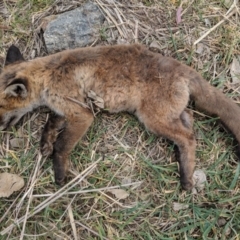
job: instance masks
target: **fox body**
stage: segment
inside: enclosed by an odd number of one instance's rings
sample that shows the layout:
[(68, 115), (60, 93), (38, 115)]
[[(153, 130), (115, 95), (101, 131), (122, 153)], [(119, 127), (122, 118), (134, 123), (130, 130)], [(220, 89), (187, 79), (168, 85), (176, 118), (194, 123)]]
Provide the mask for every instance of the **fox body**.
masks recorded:
[(25, 62), (19, 50), (14, 46), (10, 47), (7, 54), (5, 67), (0, 75), (0, 127), (4, 129), (16, 123), (26, 113), (40, 106), (47, 106), (55, 113), (50, 116), (43, 130), (41, 141), (41, 150), (44, 155), (52, 155), (56, 183), (62, 184), (66, 176), (68, 165), (69, 154), (79, 140), (84, 135), (94, 119), (92, 111), (84, 106), (89, 91), (92, 91), (104, 101), (104, 108), (111, 113), (126, 111), (133, 114), (152, 132), (172, 140), (178, 147), (180, 155), (179, 159), (180, 167), (180, 180), (183, 188), (188, 190), (193, 187), (192, 175), (193, 177), (196, 143), (192, 126), (193, 120), (191, 112), (186, 109), (190, 97), (195, 101), (197, 106), (211, 114), (218, 115), (240, 143), (240, 108), (207, 82), (193, 69), (171, 58), (152, 52), (140, 45), (129, 45), (107, 46), (90, 48), (81, 48), (73, 50), (68, 50), (44, 57)]

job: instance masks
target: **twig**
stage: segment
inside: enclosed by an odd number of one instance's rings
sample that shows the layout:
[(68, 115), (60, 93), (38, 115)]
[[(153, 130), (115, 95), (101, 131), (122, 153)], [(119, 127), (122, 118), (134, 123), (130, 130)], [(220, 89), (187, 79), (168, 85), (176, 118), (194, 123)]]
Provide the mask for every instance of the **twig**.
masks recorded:
[[(99, 237), (100, 237), (100, 235), (96, 232), (85, 225), (81, 223), (78, 221), (76, 221), (76, 225), (77, 224), (88, 230), (90, 232), (94, 234)], [(111, 239), (101, 236), (101, 240), (102, 239), (106, 240), (110, 240)]]
[(22, 190), (15, 199), (7, 210), (5, 211), (0, 220), (0, 224), (3, 220), (5, 220), (6, 217), (9, 212), (19, 199), (19, 198), (22, 194), (24, 190)]
[(107, 15), (115, 25), (119, 32), (122, 37), (124, 37), (124, 35), (122, 31), (118, 26), (118, 24), (114, 18), (112, 16), (106, 9), (107, 8), (104, 8), (102, 3), (98, 0), (96, 0), (96, 1), (101, 8)]
[[(70, 236), (69, 236), (63, 231), (58, 228), (56, 232), (56, 230), (57, 226), (54, 223), (48, 222), (48, 226), (50, 226), (51, 228), (50, 230), (49, 227), (46, 227), (43, 223), (39, 222), (38, 224), (46, 230), (47, 230), (48, 234), (50, 232), (52, 232), (53, 236), (55, 236), (54, 240), (55, 239), (61, 239), (68, 240), (72, 240)], [(58, 234), (59, 232), (63, 235)]]
[[(52, 195), (36, 207), (27, 215), (27, 219), (33, 216), (40, 211), (45, 208), (53, 202), (55, 201), (65, 194), (66, 194), (67, 191), (75, 187), (80, 182), (89, 174), (96, 168), (97, 164), (101, 159), (100, 157), (99, 159), (81, 173), (72, 180), (67, 184), (60, 189), (53, 195)], [(0, 232), (0, 235), (3, 235), (10, 231), (16, 226), (23, 222), (26, 216), (23, 216), (15, 221), (15, 222)]]
[(135, 43), (138, 43), (138, 20), (136, 20), (135, 23), (135, 34), (134, 39), (135, 37)]
[(202, 40), (213, 31), (219, 26), (226, 20), (232, 16), (232, 15), (236, 13), (236, 9), (235, 8), (232, 12), (227, 15), (224, 16), (224, 19), (223, 19), (210, 29), (197, 40), (195, 41), (193, 45), (196, 45), (197, 44)]
[(86, 108), (90, 109), (90, 107), (86, 104), (73, 98), (69, 97), (65, 97), (66, 99), (78, 104), (79, 105), (84, 108)]
[[(107, 191), (113, 189), (119, 189), (117, 188), (132, 186), (139, 185), (143, 182), (141, 181), (138, 182), (128, 183), (125, 184), (112, 186), (108, 187), (98, 188), (96, 189), (82, 190), (70, 192), (67, 192), (63, 195), (81, 194), (95, 192)], [(37, 195), (32, 195), (32, 197), (49, 197), (53, 195), (54, 194), (35, 194)]]
[(37, 176), (38, 174), (39, 168), (42, 158), (42, 156), (40, 152), (39, 152), (37, 161), (34, 173), (32, 178), (31, 181), (29, 196), (29, 198), (28, 202), (25, 216), (23, 221), (23, 225), (20, 237), (20, 240), (22, 240), (24, 237), (24, 235), (26, 224), (28, 217), (27, 217), (29, 213), (29, 210), (32, 199), (32, 195), (35, 184), (37, 180)]
[(119, 12), (119, 9), (117, 8), (112, 9), (114, 10), (118, 18), (121, 25), (122, 26), (125, 33), (125, 35), (124, 33), (126, 39), (128, 37), (127, 34), (128, 36), (127, 31), (125, 25), (125, 21), (124, 23)]
[(16, 213), (16, 215), (18, 215), (22, 205), (23, 204), (26, 197), (27, 196), (29, 196), (32, 188), (35, 184), (36, 179), (35, 174), (37, 173), (36, 170), (40, 168), (39, 167), (38, 163), (40, 163), (38, 160), (36, 164), (34, 167), (35, 170), (32, 177), (32, 181), (30, 181), (32, 182), (28, 181), (28, 185), (26, 187), (27, 191), (24, 194), (21, 199), (16, 206), (16, 210), (17, 208), (18, 210)]
[(73, 231), (74, 240), (78, 240), (77, 232), (75, 223), (72, 209), (71, 204), (70, 204), (68, 208), (68, 213), (70, 221), (71, 226)]

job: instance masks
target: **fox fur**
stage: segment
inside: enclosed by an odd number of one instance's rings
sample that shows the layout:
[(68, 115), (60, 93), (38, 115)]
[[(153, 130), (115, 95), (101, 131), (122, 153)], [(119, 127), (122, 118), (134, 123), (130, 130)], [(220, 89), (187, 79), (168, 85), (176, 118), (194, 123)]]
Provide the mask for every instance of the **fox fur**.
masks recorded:
[(219, 116), (222, 121), (231, 131), (240, 144), (240, 108), (232, 101), (202, 78), (195, 70), (169, 57), (165, 57), (157, 53), (152, 52), (142, 45), (128, 45), (107, 46), (80, 48), (61, 52), (29, 61), (25, 61), (17, 47), (11, 46), (7, 53), (5, 66), (0, 76), (0, 127), (4, 129), (17, 123), (24, 114), (40, 106), (48, 106), (53, 112), (43, 130), (40, 147), (43, 155), (52, 155), (56, 183), (60, 185), (64, 182), (68, 168), (69, 155), (76, 144), (86, 132), (94, 119), (92, 111), (85, 106), (88, 92), (92, 91), (104, 101), (104, 109), (112, 113), (124, 111), (134, 114), (145, 126), (149, 130), (157, 135), (170, 139), (178, 146), (180, 155), (179, 159), (180, 167), (180, 179), (183, 189), (190, 190), (193, 186), (193, 177), (196, 143), (193, 130), (193, 118), (191, 112), (187, 107), (190, 98), (194, 100), (197, 106), (211, 114)]

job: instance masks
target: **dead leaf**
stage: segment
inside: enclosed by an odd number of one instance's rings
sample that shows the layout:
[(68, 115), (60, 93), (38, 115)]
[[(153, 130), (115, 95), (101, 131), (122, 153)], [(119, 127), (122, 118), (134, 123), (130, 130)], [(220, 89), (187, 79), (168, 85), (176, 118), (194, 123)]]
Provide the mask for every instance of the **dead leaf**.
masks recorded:
[(90, 98), (94, 100), (95, 100), (97, 95), (96, 94), (94, 91), (90, 90), (87, 94), (89, 98)]
[(195, 188), (200, 189), (198, 190), (203, 190), (203, 189), (205, 185), (206, 180), (207, 182), (206, 174), (202, 171), (204, 170), (198, 169), (200, 170), (195, 170), (193, 174), (193, 180), (195, 184)]
[(10, 140), (10, 144), (12, 148), (24, 148), (24, 139), (20, 138), (14, 138)]
[(104, 100), (102, 98), (98, 97), (97, 97), (95, 102), (94, 100), (94, 104), (101, 109), (104, 109)]
[(197, 195), (198, 193), (196, 188), (194, 186), (192, 189), (192, 193), (193, 195)]
[(188, 204), (184, 204), (176, 202), (173, 202), (173, 210), (176, 211), (177, 211), (189, 208), (189, 205)]
[(19, 190), (24, 186), (24, 182), (23, 178), (15, 174), (5, 173), (7, 172), (0, 174), (0, 197), (8, 197), (14, 192)]
[(199, 54), (202, 54), (204, 50), (204, 44), (200, 43), (198, 43), (196, 47), (197, 47), (196, 51), (195, 52)]
[(205, 60), (209, 59), (211, 54), (211, 50), (210, 49), (207, 45), (200, 43), (198, 43), (196, 47), (196, 48), (195, 52), (199, 54), (201, 56), (205, 56), (206, 59)]
[(129, 195), (130, 194), (123, 189), (113, 189), (108, 191), (115, 195), (116, 198), (121, 199), (126, 199)]
[(150, 45), (149, 48), (152, 49), (150, 48), (161, 50), (162, 49), (160, 45), (159, 45), (157, 41), (153, 41)]
[(93, 104), (100, 108), (101, 109), (105, 108), (104, 107), (104, 101), (101, 97), (97, 96), (95, 92), (91, 90), (87, 93), (88, 98), (92, 100)]
[(232, 79), (232, 83), (235, 84), (240, 82), (240, 55), (236, 56), (238, 57), (234, 57), (230, 68), (230, 72)]

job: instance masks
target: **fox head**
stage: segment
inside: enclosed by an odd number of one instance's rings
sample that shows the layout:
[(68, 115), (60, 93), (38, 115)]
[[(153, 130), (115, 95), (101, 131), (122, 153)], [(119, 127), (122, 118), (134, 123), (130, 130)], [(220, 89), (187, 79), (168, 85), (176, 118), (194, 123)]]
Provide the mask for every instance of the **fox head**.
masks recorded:
[(0, 75), (0, 129), (2, 130), (17, 123), (23, 115), (32, 110), (32, 107), (30, 103), (29, 80), (25, 68), (26, 63), (20, 51), (16, 46), (12, 45), (8, 50), (5, 61), (5, 65)]

